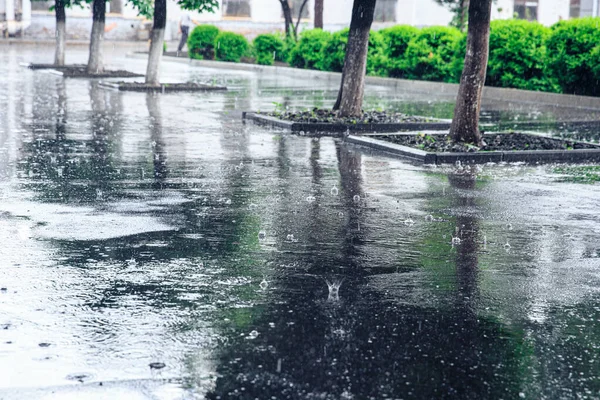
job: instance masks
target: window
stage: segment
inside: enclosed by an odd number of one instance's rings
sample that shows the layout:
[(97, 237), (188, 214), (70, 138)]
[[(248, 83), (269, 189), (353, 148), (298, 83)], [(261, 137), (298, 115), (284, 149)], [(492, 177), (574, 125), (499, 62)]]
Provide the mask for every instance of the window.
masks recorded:
[(531, 21), (537, 21), (538, 17), (537, 13), (538, 9), (538, 0), (514, 0), (514, 13), (516, 18), (521, 19), (525, 19)]
[(228, 17), (232, 17), (251, 18), (251, 13), (250, 0), (223, 0), (222, 4), (222, 8), (223, 16)]
[(374, 16), (374, 22), (395, 22), (396, 18), (396, 8), (397, 0), (377, 0), (376, 4)]
[(585, 17), (594, 15), (594, 2), (597, 2), (599, 0), (570, 0), (570, 15), (569, 13), (570, 18), (574, 18)]

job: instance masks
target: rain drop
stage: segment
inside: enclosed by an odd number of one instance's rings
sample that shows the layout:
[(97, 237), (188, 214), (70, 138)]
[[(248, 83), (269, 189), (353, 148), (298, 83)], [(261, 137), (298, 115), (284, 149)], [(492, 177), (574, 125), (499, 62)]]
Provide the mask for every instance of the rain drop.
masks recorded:
[(339, 192), (338, 188), (335, 186), (333, 186), (330, 191), (332, 196), (337, 196)]

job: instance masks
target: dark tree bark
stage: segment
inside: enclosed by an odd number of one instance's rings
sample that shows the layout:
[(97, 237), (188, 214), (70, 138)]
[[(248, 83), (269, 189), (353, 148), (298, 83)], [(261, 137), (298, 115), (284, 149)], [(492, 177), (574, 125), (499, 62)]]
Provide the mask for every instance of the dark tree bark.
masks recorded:
[(354, 0), (353, 8), (342, 76), (342, 80), (337, 100), (333, 109), (338, 111), (339, 116), (347, 117), (350, 116), (360, 116), (362, 113), (362, 105), (364, 94), (364, 83), (365, 79), (369, 36), (370, 30), (373, 20), (376, 0)]
[(314, 3), (314, 28), (318, 28), (323, 29), (323, 18), (324, 0), (315, 0)]
[(104, 37), (105, 23), (106, 5), (105, 0), (93, 0), (92, 6), (93, 16), (93, 20), (90, 45), (89, 57), (87, 67), (87, 72), (91, 74), (101, 72), (103, 71), (102, 52), (102, 44)]
[(471, 143), (479, 146), (482, 145), (482, 138), (479, 128), (479, 118), (482, 92), (485, 81), (488, 58), (490, 25), (490, 21), (492, 0), (471, 0), (469, 6), (469, 21), (467, 39), (467, 46), (464, 64), (450, 132), (452, 139), (456, 142), (462, 142)]
[(151, 41), (145, 83), (156, 86), (160, 85), (159, 75), (160, 67), (160, 63), (163, 52), (164, 34), (166, 25), (167, 13), (167, 7), (166, 0), (155, 0), (154, 11), (154, 17), (153, 27), (151, 35)]
[(286, 37), (291, 38), (289, 37), (296, 39), (294, 25), (290, 7), (287, 0), (279, 0), (283, 11), (285, 27)]
[(64, 0), (55, 0), (56, 35), (55, 56), (54, 65), (65, 65), (65, 54), (66, 32), (66, 21), (65, 4)]

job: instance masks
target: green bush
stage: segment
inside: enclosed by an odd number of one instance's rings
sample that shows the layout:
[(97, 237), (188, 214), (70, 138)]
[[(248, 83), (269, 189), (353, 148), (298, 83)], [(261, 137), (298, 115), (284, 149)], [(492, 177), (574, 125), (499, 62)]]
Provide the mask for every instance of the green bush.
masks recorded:
[(600, 43), (600, 18), (593, 18), (592, 17), (561, 21), (552, 26), (550, 36), (546, 42), (548, 66), (549, 71), (564, 93), (596, 96), (600, 95), (600, 84), (597, 73), (598, 63), (598, 50), (595, 50), (596, 45)]
[(257, 64), (266, 65), (272, 65), (275, 60), (281, 60), (284, 53), (285, 44), (282, 38), (275, 34), (263, 34), (257, 36), (253, 42), (254, 52)]
[(319, 69), (321, 62), (321, 50), (325, 45), (331, 36), (329, 32), (324, 31), (320, 29), (304, 30), (300, 38), (291, 51), (289, 61), (292, 66), (300, 68), (313, 69)]
[(239, 62), (242, 57), (246, 55), (250, 48), (248, 41), (243, 35), (230, 32), (220, 32), (215, 39), (215, 54), (217, 60), (235, 62)]
[(543, 91), (557, 91), (546, 74), (545, 62), (546, 58), (546, 50), (545, 43), (550, 35), (551, 30), (536, 22), (531, 22), (524, 20), (494, 20), (491, 24), (489, 57), (486, 84), (491, 86), (504, 87)]
[(415, 27), (407, 25), (399, 25), (388, 28), (379, 31), (382, 36), (384, 43), (384, 54), (388, 60), (388, 75), (392, 77), (396, 77), (400, 78), (404, 77), (406, 66), (405, 54), (409, 43), (418, 33), (419, 29)]
[(434, 81), (453, 82), (458, 82), (461, 76), (457, 76), (454, 61), (457, 57), (460, 58), (464, 57), (464, 53), (462, 54), (457, 50), (463, 35), (458, 29), (451, 27), (436, 26), (421, 29), (415, 37), (411, 39), (406, 50), (406, 63), (404, 76), (409, 79), (417, 79)]
[[(349, 29), (347, 28), (333, 33), (325, 45), (321, 50), (321, 62), (317, 64), (317, 68), (328, 71), (341, 72), (343, 68), (347, 43), (348, 39)], [(380, 33), (372, 31), (369, 36), (369, 42), (367, 62), (367, 74), (374, 75), (383, 76), (387, 75), (387, 59), (384, 53), (385, 43)]]
[(219, 29), (213, 25), (197, 25), (192, 31), (187, 40), (188, 52), (190, 58), (199, 59), (214, 59), (215, 40), (219, 33)]

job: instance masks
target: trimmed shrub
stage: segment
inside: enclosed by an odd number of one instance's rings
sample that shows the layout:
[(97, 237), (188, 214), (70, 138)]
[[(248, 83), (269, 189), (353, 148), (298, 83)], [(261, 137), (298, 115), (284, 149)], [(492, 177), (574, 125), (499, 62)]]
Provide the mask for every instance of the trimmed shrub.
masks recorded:
[(256, 37), (253, 42), (254, 51), (257, 63), (263, 65), (272, 65), (275, 60), (281, 60), (284, 52), (285, 44), (283, 40), (278, 35), (272, 34), (261, 34)]
[(239, 62), (242, 57), (246, 55), (250, 47), (248, 41), (243, 35), (230, 32), (220, 32), (215, 39), (215, 54), (217, 60), (235, 62)]
[(406, 68), (406, 62), (405, 55), (409, 42), (418, 35), (419, 29), (415, 27), (407, 25), (398, 25), (388, 28), (379, 31), (383, 39), (385, 47), (385, 51), (384, 53), (388, 60), (388, 75), (392, 77), (402, 78), (404, 76)]
[(215, 40), (219, 33), (219, 29), (213, 25), (197, 25), (192, 31), (187, 40), (188, 52), (190, 58), (199, 59), (214, 59)]
[(321, 51), (331, 36), (329, 32), (324, 31), (320, 29), (304, 30), (299, 40), (290, 52), (289, 64), (295, 67), (309, 69), (319, 69), (321, 66)]
[[(317, 64), (317, 68), (328, 71), (342, 72), (343, 68), (347, 43), (348, 39), (349, 29), (345, 28), (332, 34), (321, 51), (321, 62)], [(371, 31), (369, 37), (369, 43), (367, 63), (367, 74), (372, 75), (383, 76), (387, 75), (387, 59), (384, 53), (385, 43), (380, 33), (375, 31)]]
[(531, 22), (524, 20), (496, 20), (491, 22), (490, 47), (486, 84), (499, 87), (508, 87), (531, 90), (546, 91), (556, 91), (557, 87), (553, 85), (546, 73), (545, 63), (546, 57), (546, 48), (545, 43), (551, 33), (550, 29), (536, 22)]
[(456, 76), (454, 65), (455, 58), (460, 58), (464, 57), (464, 53), (461, 55), (457, 50), (463, 35), (458, 29), (451, 27), (435, 26), (421, 29), (415, 37), (410, 40), (406, 52), (406, 58), (405, 77), (409, 79), (417, 79), (433, 81), (454, 82), (458, 82), (461, 76)]
[(550, 36), (546, 42), (548, 66), (549, 71), (564, 93), (596, 96), (600, 95), (600, 83), (595, 72), (598, 67), (598, 51), (594, 49), (600, 41), (600, 18), (589, 18), (584, 18), (561, 21), (552, 26)]

